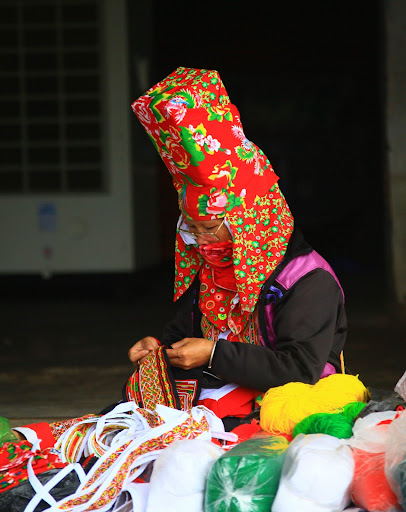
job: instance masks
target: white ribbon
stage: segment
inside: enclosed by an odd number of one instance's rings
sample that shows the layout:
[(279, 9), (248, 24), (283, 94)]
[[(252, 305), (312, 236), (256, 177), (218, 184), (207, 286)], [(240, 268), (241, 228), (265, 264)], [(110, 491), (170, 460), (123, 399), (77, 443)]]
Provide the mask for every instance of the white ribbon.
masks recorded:
[[(72, 471), (75, 471), (81, 483), (86, 479), (86, 475), (80, 464), (70, 464), (61, 469), (44, 485), (40, 481), (37, 477), (32, 467), (32, 462), (34, 455), (29, 458), (27, 465), (27, 470), (29, 481), (35, 492), (36, 493), (27, 505), (23, 512), (33, 512), (42, 499), (51, 506), (57, 503), (53, 496), (48, 492), (52, 489)], [(33, 453), (34, 452), (40, 449), (40, 444), (41, 440), (37, 439), (32, 448)]]

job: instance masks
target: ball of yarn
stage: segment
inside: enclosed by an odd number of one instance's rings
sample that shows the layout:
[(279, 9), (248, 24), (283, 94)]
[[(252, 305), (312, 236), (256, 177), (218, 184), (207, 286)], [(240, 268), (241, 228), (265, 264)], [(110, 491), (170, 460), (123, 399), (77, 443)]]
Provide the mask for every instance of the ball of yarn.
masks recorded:
[(353, 423), (357, 418), (362, 411), (363, 411), (367, 404), (364, 402), (357, 401), (359, 402), (352, 402), (346, 405), (340, 410), (336, 411), (338, 412), (342, 415), (349, 419)]
[(335, 413), (315, 413), (301, 420), (293, 429), (293, 437), (296, 437), (299, 433), (308, 434), (316, 434), (318, 433), (330, 435), (341, 439), (346, 438), (350, 438), (352, 435), (352, 421), (343, 415)]
[[(341, 511), (347, 508), (350, 503), (350, 491), (354, 470), (354, 463), (351, 450), (343, 441), (328, 435), (318, 434), (302, 435), (297, 436), (292, 442), (287, 450), (277, 493), (272, 508), (272, 512), (324, 512)], [(240, 510), (249, 511), (246, 507)]]
[(352, 402), (366, 402), (369, 398), (369, 392), (360, 380), (355, 376), (344, 374), (334, 374), (320, 380), (314, 385), (297, 382), (288, 383), (268, 390), (262, 399), (260, 411), (260, 427), (269, 432), (291, 434), (295, 425), (308, 416), (312, 414), (323, 412), (331, 413), (338, 409), (342, 409), (346, 405)]
[(335, 399), (343, 405), (338, 406), (337, 408), (352, 402), (357, 401), (368, 402), (370, 398), (370, 392), (359, 379), (357, 376), (346, 374), (333, 374), (325, 378), (321, 379), (314, 385), (319, 393), (325, 392), (332, 395), (332, 400)]

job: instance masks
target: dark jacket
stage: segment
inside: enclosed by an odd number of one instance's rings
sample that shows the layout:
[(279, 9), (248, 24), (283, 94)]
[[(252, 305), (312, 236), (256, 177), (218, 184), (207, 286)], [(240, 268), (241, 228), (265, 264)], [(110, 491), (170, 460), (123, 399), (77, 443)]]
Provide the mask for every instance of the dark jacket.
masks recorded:
[[(343, 350), (347, 328), (343, 292), (334, 273), (328, 263), (309, 246), (299, 231), (295, 230), (289, 242), (288, 249), (284, 258), (263, 286), (257, 306), (262, 346), (219, 339), (214, 354), (211, 371), (225, 382), (232, 382), (264, 392), (271, 387), (282, 385), (288, 382), (297, 381), (313, 384), (318, 381), (327, 362), (340, 372), (340, 352)], [(201, 313), (198, 307), (199, 282), (197, 277), (191, 287), (179, 302), (179, 309), (174, 319), (166, 325), (161, 341), (168, 346), (186, 337), (203, 337), (200, 325)], [(207, 368), (202, 367), (195, 372), (199, 379)], [(176, 377), (177, 369), (173, 368)], [(185, 378), (184, 370), (181, 378)]]

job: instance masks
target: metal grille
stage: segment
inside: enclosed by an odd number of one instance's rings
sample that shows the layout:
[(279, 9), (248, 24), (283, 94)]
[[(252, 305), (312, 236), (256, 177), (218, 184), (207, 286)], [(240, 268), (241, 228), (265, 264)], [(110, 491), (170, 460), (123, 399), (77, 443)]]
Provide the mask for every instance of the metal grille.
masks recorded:
[(101, 10), (98, 0), (3, 0), (0, 4), (0, 194), (11, 194), (100, 192), (104, 190), (102, 127), (101, 46)]

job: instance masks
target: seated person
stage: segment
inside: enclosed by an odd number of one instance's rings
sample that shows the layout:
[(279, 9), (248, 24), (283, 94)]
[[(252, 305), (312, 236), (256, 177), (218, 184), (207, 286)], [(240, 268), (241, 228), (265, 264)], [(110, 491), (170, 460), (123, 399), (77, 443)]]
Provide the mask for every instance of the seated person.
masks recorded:
[[(332, 373), (344, 371), (342, 355), (347, 330), (343, 291), (330, 265), (307, 244), (298, 228), (294, 227), (294, 220), (277, 182), (278, 178), (265, 154), (245, 137), (237, 108), (231, 102), (217, 71), (185, 68), (179, 68), (133, 103), (132, 108), (149, 135), (172, 176), (178, 194), (180, 213), (176, 234), (174, 301), (179, 300), (179, 312), (167, 327), (160, 341), (150, 336), (140, 339), (129, 351), (129, 357), (135, 365), (142, 363), (161, 344), (169, 348), (166, 352), (175, 379), (196, 379), (195, 399), (222, 395), (218, 388), (224, 386), (236, 395), (236, 389), (252, 391), (252, 397), (273, 387), (293, 381), (313, 383)], [(233, 416), (232, 408), (227, 405), (227, 414)]]
[[(150, 371), (160, 372), (163, 392), (174, 399), (167, 404), (180, 408), (201, 404), (208, 406), (222, 419), (227, 429), (231, 429), (255, 408), (255, 397), (271, 388), (295, 381), (314, 384), (321, 378), (344, 370), (342, 355), (347, 330), (343, 291), (331, 267), (304, 239), (294, 220), (278, 184), (278, 178), (263, 151), (245, 137), (238, 110), (231, 102), (217, 71), (188, 68), (179, 68), (133, 103), (132, 108), (152, 140), (170, 173), (178, 194), (180, 214), (176, 232), (174, 301), (179, 301), (179, 310), (159, 340), (149, 335), (139, 340), (128, 352), (137, 369), (124, 390), (124, 400), (136, 400), (140, 406), (152, 406), (157, 395), (150, 385)], [(59, 425), (50, 427), (54, 436), (64, 429)], [(154, 367), (152, 354), (161, 359)], [(148, 364), (148, 371), (141, 371)]]

